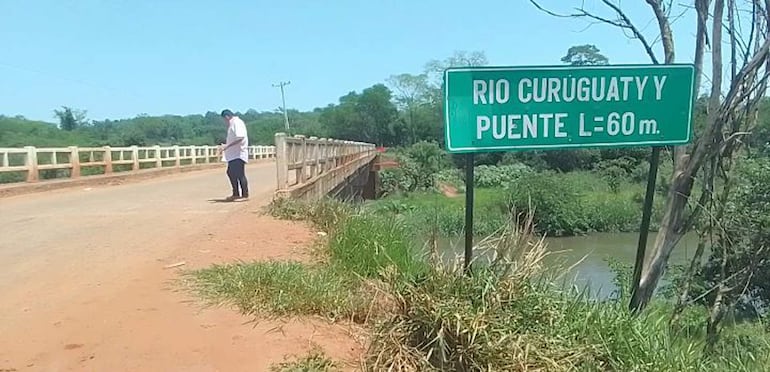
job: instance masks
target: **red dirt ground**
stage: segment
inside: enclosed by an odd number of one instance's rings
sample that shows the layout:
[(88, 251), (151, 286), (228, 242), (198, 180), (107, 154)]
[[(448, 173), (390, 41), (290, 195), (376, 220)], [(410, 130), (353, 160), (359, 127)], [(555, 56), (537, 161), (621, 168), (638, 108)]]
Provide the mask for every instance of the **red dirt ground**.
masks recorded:
[[(196, 172), (113, 186), (98, 185), (0, 199), (0, 367), (2, 371), (268, 371), (271, 364), (283, 361), (286, 354), (302, 354), (317, 342), (334, 360), (348, 362), (353, 370), (362, 349), (346, 327), (315, 319), (253, 322), (229, 308), (201, 308), (197, 300), (170, 282), (179, 278), (178, 271), (238, 260), (303, 259), (316, 233), (302, 224), (276, 220), (256, 213), (269, 199), (276, 180), (273, 164), (256, 164), (248, 168), (253, 197), (249, 202), (217, 203), (210, 200), (228, 195), (224, 170)], [(183, 261), (184, 265), (174, 268), (164, 268)]]

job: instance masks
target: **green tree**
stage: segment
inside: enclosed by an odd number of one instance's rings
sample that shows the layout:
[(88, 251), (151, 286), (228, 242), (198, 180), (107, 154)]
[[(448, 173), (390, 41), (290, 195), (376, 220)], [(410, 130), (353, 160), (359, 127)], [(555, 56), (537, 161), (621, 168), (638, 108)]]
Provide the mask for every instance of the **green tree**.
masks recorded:
[(320, 123), (327, 128), (330, 136), (336, 138), (375, 143), (379, 145), (394, 145), (399, 144), (403, 135), (401, 128), (398, 124), (398, 111), (392, 100), (392, 93), (384, 84), (377, 84), (363, 90), (362, 93), (351, 92), (340, 98), (339, 104), (327, 107), (319, 118)]
[(72, 131), (78, 128), (87, 124), (86, 111), (74, 109), (63, 105), (61, 110), (54, 110), (55, 115), (59, 120), (59, 125), (60, 129), (67, 131)]
[(445, 69), (452, 67), (465, 67), (484, 66), (488, 64), (488, 60), (484, 52), (478, 51), (469, 52), (465, 51), (456, 51), (453, 55), (443, 60), (432, 60), (427, 63), (425, 67), (426, 75), (433, 86), (440, 89), (443, 81), (443, 74)]
[(561, 58), (561, 62), (574, 66), (606, 65), (609, 64), (608, 58), (604, 56), (596, 46), (592, 44), (585, 44), (583, 45), (577, 45), (569, 48), (565, 56)]
[(388, 83), (395, 93), (394, 97), (407, 133), (409, 138), (403, 144), (413, 144), (419, 141), (439, 141), (442, 133), (442, 125), (438, 111), (438, 107), (432, 104), (431, 95), (431, 87), (426, 73), (416, 75), (404, 73), (392, 76), (388, 79)]

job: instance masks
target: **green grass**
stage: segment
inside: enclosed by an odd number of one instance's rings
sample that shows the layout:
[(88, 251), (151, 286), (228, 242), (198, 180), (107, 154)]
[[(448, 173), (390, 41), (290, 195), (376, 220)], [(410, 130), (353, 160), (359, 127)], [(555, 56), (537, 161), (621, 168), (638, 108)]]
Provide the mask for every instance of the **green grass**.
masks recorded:
[(324, 266), (310, 267), (294, 262), (254, 262), (225, 265), (218, 265), (188, 273), (187, 277), (193, 291), (211, 304), (225, 304), (235, 306), (244, 314), (264, 316), (283, 316), (320, 315), (331, 319), (348, 318), (356, 318), (366, 314), (368, 304), (361, 292), (361, 283), (352, 276)]
[[(770, 362), (770, 339), (758, 325), (726, 329), (717, 352), (711, 355), (704, 353), (704, 342), (702, 337), (672, 333), (667, 326), (672, 307), (659, 303), (637, 318), (626, 311), (625, 302), (598, 302), (590, 300), (584, 293), (560, 290), (546, 280), (534, 281), (519, 277), (507, 277), (486, 269), (469, 278), (447, 271), (432, 271), (424, 281), (394, 289), (397, 313), (377, 325), (368, 355), (368, 370), (377, 371), (399, 366), (406, 371), (480, 370), (627, 371), (763, 371)], [(697, 319), (704, 319), (700, 313)]]
[(354, 213), (354, 207), (345, 203), (329, 199), (323, 199), (314, 203), (308, 203), (286, 198), (279, 198), (270, 203), (265, 210), (274, 217), (282, 219), (300, 221), (307, 221), (313, 224), (324, 232), (332, 233), (339, 226), (343, 226), (343, 220)]
[(308, 352), (305, 356), (290, 360), (271, 366), (270, 372), (330, 372), (337, 371), (338, 366), (319, 348), (315, 347)]
[[(426, 191), (375, 201), (369, 204), (367, 208), (379, 214), (403, 221), (411, 226), (422, 236), (430, 233), (432, 228), (436, 227), (441, 235), (453, 236), (462, 234), (464, 230), (464, 196), (451, 198), (439, 193)], [(506, 221), (506, 207), (503, 203), (505, 191), (501, 189), (479, 189), (475, 191), (474, 214), (474, 231), (480, 235), (488, 235), (498, 230)]]
[(260, 262), (219, 265), (187, 273), (188, 283), (195, 293), (212, 304), (224, 304), (236, 306), (241, 312), (252, 315), (277, 316), (319, 315), (333, 319), (346, 318), (362, 321), (368, 316), (371, 299), (368, 292), (373, 290), (370, 280), (376, 280), (388, 272), (396, 272), (413, 278), (426, 271), (426, 266), (415, 247), (408, 226), (377, 215), (356, 213), (354, 208), (341, 203), (327, 200), (311, 206), (296, 202), (278, 201), (269, 208), (273, 214), (301, 220), (308, 220), (318, 226), (324, 226), (331, 232), (322, 258), (326, 263), (312, 266), (294, 262)]
[[(464, 276), (457, 268), (424, 259), (417, 254), (414, 233), (424, 228), (411, 214), (430, 205), (456, 206), (459, 201), (428, 193), (423, 199), (415, 195), (402, 198), (403, 206), (378, 202), (362, 208), (327, 200), (311, 206), (295, 202), (278, 202), (270, 208), (274, 215), (310, 221), (318, 226), (327, 226), (329, 233), (323, 263), (315, 265), (273, 262), (224, 265), (188, 273), (191, 286), (199, 295), (213, 303), (226, 303), (237, 306), (243, 313), (273, 316), (318, 315), (334, 319), (354, 319), (371, 329), (371, 341), (365, 356), (367, 370), (433, 371), (452, 370), (651, 371), (763, 371), (770, 365), (770, 337), (761, 322), (726, 326), (713, 352), (707, 352), (704, 345), (705, 308), (688, 307), (676, 328), (670, 328), (671, 305), (659, 298), (640, 316), (632, 316), (626, 309), (626, 295), (617, 300), (595, 301), (585, 291), (564, 290), (553, 273), (566, 272), (545, 264), (544, 257), (548, 254), (543, 240), (533, 238), (533, 213), (527, 220), (508, 223), (498, 236), (482, 241), (478, 249), (495, 252), (491, 266), (475, 266), (472, 276)], [(323, 371), (332, 369), (326, 356), (311, 353), (307, 357), (277, 366), (278, 371)], [(499, 190), (486, 190), (479, 194), (481, 203), (493, 203)], [(603, 190), (586, 177), (584, 186), (595, 193)]]
[(411, 233), (408, 226), (402, 222), (388, 217), (363, 213), (350, 216), (330, 239), (328, 249), (332, 265), (365, 278), (377, 278), (385, 270), (392, 268), (398, 272), (413, 277), (425, 269), (424, 263), (419, 256), (420, 252), (414, 247), (414, 237)]
[[(632, 183), (622, 183), (617, 192), (612, 192), (607, 182), (594, 173), (586, 172), (574, 172), (565, 174), (546, 174), (528, 173), (517, 178), (506, 188), (476, 188), (474, 195), (474, 232), (478, 235), (488, 235), (498, 231), (506, 222), (511, 208), (523, 211), (535, 207), (537, 232), (555, 236), (577, 235), (593, 232), (637, 232), (641, 219), (641, 202), (644, 192), (643, 185)], [(455, 236), (463, 234), (465, 196), (449, 197), (435, 191), (424, 191), (389, 197), (369, 203), (367, 207), (377, 213), (398, 218), (421, 230), (423, 236), (435, 227), (442, 236)], [(659, 196), (656, 202), (658, 211), (662, 205), (663, 198)]]

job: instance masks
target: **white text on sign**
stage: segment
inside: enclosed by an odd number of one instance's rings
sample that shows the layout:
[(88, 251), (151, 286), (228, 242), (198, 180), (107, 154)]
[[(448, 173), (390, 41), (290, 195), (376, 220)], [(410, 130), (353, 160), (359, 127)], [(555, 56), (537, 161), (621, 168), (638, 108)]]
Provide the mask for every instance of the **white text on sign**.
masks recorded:
[[(519, 80), (518, 85), (517, 97), (519, 103), (542, 102), (554, 103), (559, 102), (620, 102), (633, 100), (638, 101), (653, 99), (658, 101), (662, 100), (662, 93), (667, 79), (667, 75), (652, 75), (652, 84), (648, 84), (650, 76), (642, 76), (559, 78), (524, 78)], [(473, 105), (504, 104), (509, 103), (511, 96), (510, 91), (511, 83), (505, 79), (496, 80), (473, 80)]]
[[(516, 95), (511, 95), (511, 83), (508, 79), (473, 80), (473, 105), (505, 104), (510, 102), (512, 97), (522, 104), (532, 103), (586, 102), (617, 102), (655, 100), (660, 101), (663, 97), (663, 92), (667, 79), (666, 75), (641, 76), (542, 78), (522, 78), (516, 83), (517, 89)], [(551, 113), (514, 113), (499, 115), (476, 115), (476, 140), (489, 136), (495, 140), (508, 139), (563, 138), (569, 135), (564, 125), (571, 124), (569, 128), (578, 128), (575, 134), (581, 137), (591, 137), (595, 133), (605, 133), (611, 136), (658, 135), (657, 121), (653, 119), (637, 119), (633, 112), (613, 112), (606, 116), (583, 113), (571, 121), (567, 113), (549, 112)]]

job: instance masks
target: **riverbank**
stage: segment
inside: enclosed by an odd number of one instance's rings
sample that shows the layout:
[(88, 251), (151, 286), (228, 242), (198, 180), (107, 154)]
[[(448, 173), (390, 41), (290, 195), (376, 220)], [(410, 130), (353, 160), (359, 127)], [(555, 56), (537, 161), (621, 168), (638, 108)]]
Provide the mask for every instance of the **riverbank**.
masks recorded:
[[(553, 237), (582, 235), (594, 232), (637, 232), (641, 218), (641, 204), (638, 200), (638, 187), (631, 185), (622, 193), (610, 193), (600, 181), (580, 174), (558, 175), (534, 174), (513, 181), (507, 188), (477, 188), (474, 193), (474, 234), (485, 236), (493, 233), (506, 224), (512, 210), (525, 211), (532, 205), (536, 205), (535, 212), (536, 229), (538, 233)], [(379, 213), (405, 219), (416, 226), (436, 226), (440, 234), (447, 236), (457, 236), (464, 233), (464, 194), (450, 196), (435, 190), (395, 195), (369, 203), (367, 207)], [(578, 192), (572, 192), (559, 186), (578, 178), (585, 179), (587, 185)]]
[[(538, 170), (520, 163), (499, 165), (480, 165), (475, 167), (474, 232), (479, 235), (489, 235), (505, 224), (511, 211), (524, 211), (534, 209), (535, 228), (538, 233), (553, 237), (581, 235), (594, 232), (637, 232), (640, 226), (642, 205), (644, 198), (646, 173), (643, 168), (630, 174), (616, 166), (607, 166), (602, 170), (585, 170), (569, 172)], [(462, 234), (464, 223), (464, 178), (459, 169), (437, 165), (433, 162), (404, 155), (398, 159), (404, 169), (389, 169), (382, 174), (385, 197), (368, 204), (377, 211), (412, 220), (416, 226), (437, 226), (440, 234), (447, 236)], [(656, 230), (665, 199), (665, 170), (660, 174), (661, 182), (653, 205), (652, 230)]]
[[(446, 265), (435, 259), (436, 244), (420, 245), (417, 234), (427, 226), (416, 225), (420, 220), (382, 213), (370, 208), (326, 201), (309, 205), (286, 201), (271, 206), (273, 216), (310, 221), (325, 234), (313, 263), (261, 262), (220, 266), (188, 273), (192, 290), (210, 301), (235, 305), (244, 313), (261, 316), (321, 316), (337, 322), (351, 321), (368, 333), (368, 348), (363, 357), (362, 369), (376, 371), (392, 367), (407, 371), (440, 370), (516, 370), (527, 369), (572, 370), (680, 370), (684, 371), (761, 370), (770, 362), (770, 344), (760, 324), (754, 323), (731, 326), (725, 331), (716, 351), (706, 354), (700, 321), (705, 308), (692, 307), (687, 309), (679, 327), (669, 330), (670, 304), (661, 298), (640, 316), (634, 318), (625, 309), (625, 291), (615, 300), (593, 301), (581, 290), (566, 290), (556, 282), (566, 279), (552, 274), (564, 271), (546, 262), (549, 256), (548, 246), (532, 232), (532, 222), (508, 224), (495, 238), (481, 243), (478, 249), (491, 251), (498, 259), (490, 266), (477, 265), (472, 276), (462, 276), (456, 265)], [(616, 280), (625, 288), (623, 274)]]

